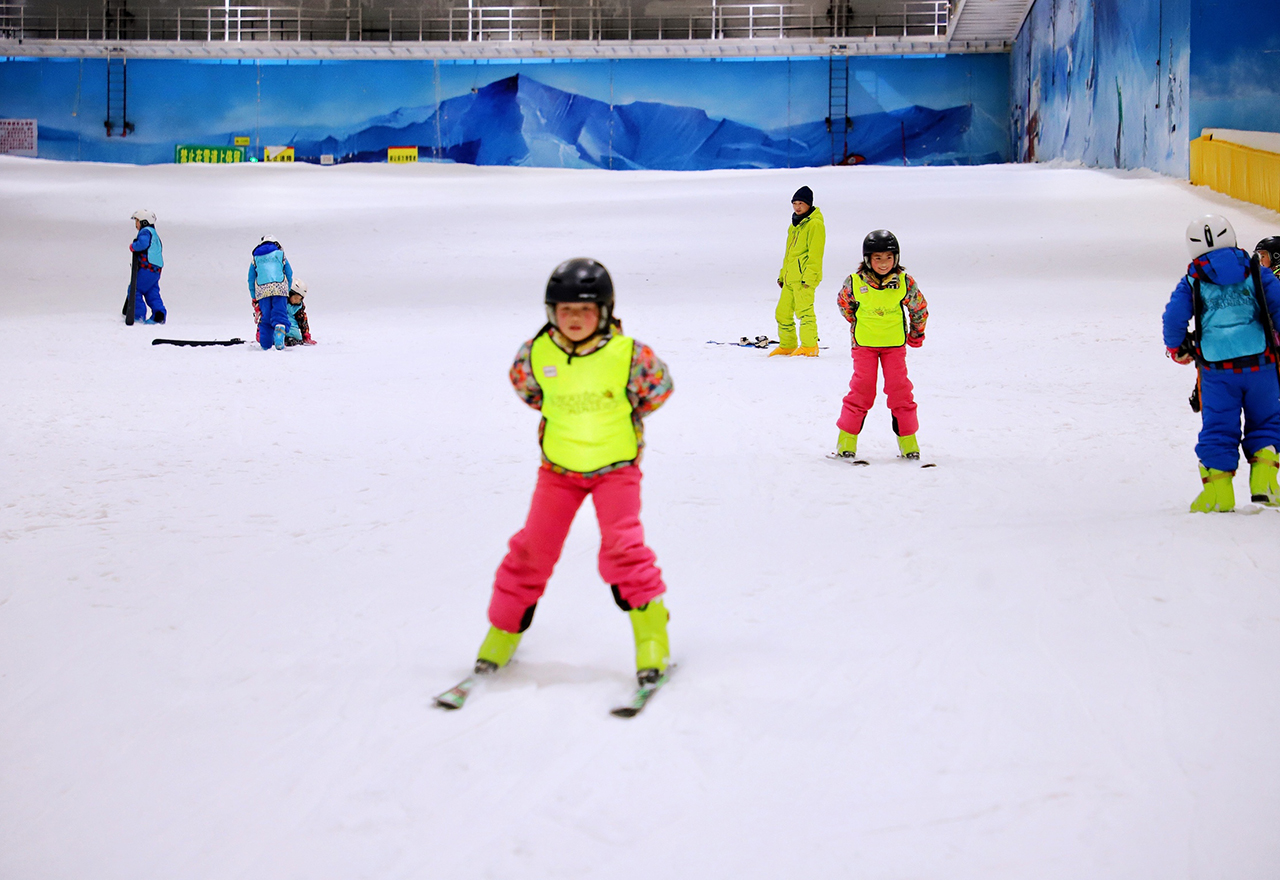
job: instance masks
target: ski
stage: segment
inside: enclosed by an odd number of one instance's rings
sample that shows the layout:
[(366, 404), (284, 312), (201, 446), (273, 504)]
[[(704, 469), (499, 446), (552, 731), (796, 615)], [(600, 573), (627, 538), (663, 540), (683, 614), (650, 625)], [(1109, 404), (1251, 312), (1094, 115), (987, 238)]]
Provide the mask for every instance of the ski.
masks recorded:
[(497, 672), (499, 667), (487, 661), (477, 661), (476, 669), (458, 684), (434, 698), (434, 706), (449, 710), (461, 709), (470, 695), (484, 680), (489, 678)]
[(454, 710), (462, 708), (471, 693), (480, 681), (481, 676), (473, 673), (448, 690), (438, 695), (434, 699), (435, 706), (448, 710)]
[(826, 457), (831, 460), (838, 461), (853, 465), (862, 466), (867, 466), (871, 463), (867, 460), (859, 459), (851, 455), (848, 455), (833, 452), (827, 453)]
[(152, 340), (152, 346), (164, 344), (179, 346), (231, 346), (244, 344), (244, 340), (239, 338), (235, 338), (228, 340), (188, 340), (157, 338)]
[(726, 342), (714, 340), (708, 340), (706, 344), (723, 345), (727, 345), (739, 347), (764, 348), (779, 344), (777, 340), (772, 340), (765, 336), (758, 336), (754, 338), (742, 337), (736, 342)]
[(642, 711), (653, 696), (669, 679), (676, 667), (675, 664), (670, 664), (656, 681), (638, 686), (631, 699), (627, 704), (612, 709), (610, 713), (616, 717), (629, 718), (634, 717)]
[[(848, 464), (860, 466), (868, 466), (870, 461), (832, 452), (825, 455), (829, 459), (844, 462)], [(930, 462), (921, 463), (916, 459), (910, 459), (900, 456), (896, 460), (908, 462), (922, 468), (932, 468), (937, 467), (936, 463)]]
[[(730, 342), (714, 340), (707, 340), (706, 345), (718, 345), (750, 348), (767, 349), (780, 344), (777, 340), (768, 339), (767, 337), (756, 337), (755, 341), (746, 337), (742, 337), (738, 342)], [(819, 346), (819, 350), (829, 350), (830, 346)]]

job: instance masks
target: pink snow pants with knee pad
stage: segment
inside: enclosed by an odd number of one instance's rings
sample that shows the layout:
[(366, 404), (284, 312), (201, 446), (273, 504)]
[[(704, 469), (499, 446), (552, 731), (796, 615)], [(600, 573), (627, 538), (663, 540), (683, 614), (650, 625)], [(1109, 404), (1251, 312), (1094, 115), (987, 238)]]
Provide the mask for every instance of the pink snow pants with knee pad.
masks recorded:
[(854, 369), (849, 391), (843, 399), (842, 410), (837, 422), (838, 428), (851, 434), (861, 434), (866, 415), (873, 404), (876, 396), (877, 366), (882, 367), (884, 374), (884, 390), (889, 408), (893, 416), (895, 433), (901, 436), (914, 435), (918, 429), (917, 407), (913, 397), (913, 387), (907, 375), (906, 362), (906, 346), (885, 347), (855, 347), (852, 353)]
[(522, 530), (510, 538), (509, 551), (497, 570), (489, 612), (490, 624), (510, 633), (526, 630), (560, 555), (574, 517), (586, 497), (591, 495), (602, 535), (598, 561), (600, 575), (615, 589), (618, 603), (639, 608), (666, 591), (653, 551), (646, 546), (640, 517), (640, 467), (633, 465), (590, 478), (575, 474), (559, 474), (545, 467), (540, 468), (527, 520)]

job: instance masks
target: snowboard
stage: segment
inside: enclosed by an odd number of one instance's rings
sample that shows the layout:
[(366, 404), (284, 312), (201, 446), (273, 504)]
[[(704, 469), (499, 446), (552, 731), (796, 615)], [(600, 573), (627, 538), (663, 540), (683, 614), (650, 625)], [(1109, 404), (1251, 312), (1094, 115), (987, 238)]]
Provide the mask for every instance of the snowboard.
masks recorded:
[(231, 346), (244, 344), (244, 340), (239, 338), (235, 338), (228, 340), (188, 340), (157, 338), (152, 341), (152, 346), (165, 344), (177, 346)]
[(132, 252), (131, 267), (131, 275), (124, 310), (125, 323), (128, 327), (135, 323), (135, 315), (137, 292), (137, 280), (141, 258), (140, 252)]

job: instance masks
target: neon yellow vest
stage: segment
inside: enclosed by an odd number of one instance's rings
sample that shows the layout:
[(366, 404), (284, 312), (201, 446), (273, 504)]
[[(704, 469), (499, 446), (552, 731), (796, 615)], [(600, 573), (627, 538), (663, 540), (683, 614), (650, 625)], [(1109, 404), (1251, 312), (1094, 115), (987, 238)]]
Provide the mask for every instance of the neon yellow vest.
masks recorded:
[(859, 346), (874, 347), (893, 347), (906, 345), (907, 324), (902, 302), (908, 292), (905, 272), (897, 272), (898, 287), (878, 290), (871, 286), (857, 274), (853, 278), (853, 297), (858, 304), (854, 334), (855, 341)]
[(530, 353), (534, 376), (543, 393), (541, 411), (545, 421), (542, 443), (543, 454), (552, 463), (573, 472), (589, 473), (611, 465), (636, 460), (638, 453), (638, 443), (632, 421), (632, 407), (626, 392), (630, 379), (634, 342), (631, 338), (617, 335), (591, 354), (570, 357), (553, 342), (547, 332), (535, 339)]

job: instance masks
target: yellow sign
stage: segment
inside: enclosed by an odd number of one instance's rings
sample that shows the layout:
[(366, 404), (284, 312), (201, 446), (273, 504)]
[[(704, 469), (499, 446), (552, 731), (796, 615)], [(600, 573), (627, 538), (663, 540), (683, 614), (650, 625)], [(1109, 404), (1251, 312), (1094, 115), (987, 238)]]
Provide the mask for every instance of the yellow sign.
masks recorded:
[(410, 147), (387, 147), (387, 161), (394, 164), (407, 163), (416, 163), (419, 161), (418, 154), (418, 146)]
[(175, 150), (175, 163), (236, 163), (244, 161), (244, 149), (239, 147), (188, 145), (176, 145)]
[(234, 136), (234, 146), (246, 147), (250, 145), (252, 139), (248, 136)]
[(268, 146), (264, 148), (264, 161), (269, 162), (295, 162), (295, 148), (292, 146)]

